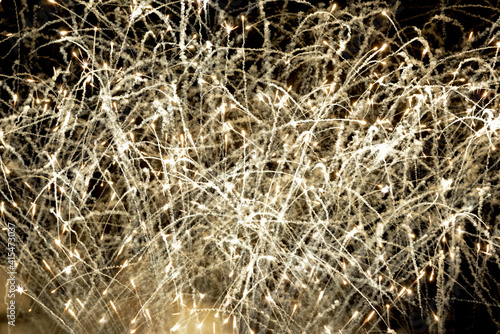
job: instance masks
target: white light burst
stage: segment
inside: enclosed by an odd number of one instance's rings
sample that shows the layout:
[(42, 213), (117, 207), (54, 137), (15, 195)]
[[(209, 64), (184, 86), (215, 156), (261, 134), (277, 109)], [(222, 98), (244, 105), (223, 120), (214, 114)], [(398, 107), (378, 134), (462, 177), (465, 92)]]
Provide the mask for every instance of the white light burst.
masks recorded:
[[(16, 227), (19, 290), (32, 314), (25, 317), (44, 329), (63, 333), (339, 333), (443, 333), (463, 300), (479, 307), (494, 320), (500, 305), (497, 279), (500, 241), (499, 219), (499, 40), (497, 24), (472, 33), (442, 13), (423, 27), (402, 28), (396, 18), (397, 7), (378, 1), (343, 7), (333, 3), (316, 7), (302, 2), (255, 1), (221, 10), (222, 4), (206, 1), (70, 1), (45, 3), (16, 13), (19, 18), (3, 36), (3, 60), (9, 65), (0, 77), (2, 110), (0, 120), (0, 192), (2, 229), (12, 222)], [(442, 31), (462, 31), (452, 47)], [(0, 240), (7, 245), (7, 232), (2, 232)]]

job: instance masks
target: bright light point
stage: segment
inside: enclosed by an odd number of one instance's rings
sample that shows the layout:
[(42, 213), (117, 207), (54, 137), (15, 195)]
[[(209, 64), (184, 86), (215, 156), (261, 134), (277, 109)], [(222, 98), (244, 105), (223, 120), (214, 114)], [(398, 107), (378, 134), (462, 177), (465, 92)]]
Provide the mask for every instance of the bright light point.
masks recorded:
[(232, 32), (230, 31), (236, 30), (237, 26), (231, 26), (228, 22), (224, 21), (224, 23), (222, 25), (223, 28), (225, 28), (227, 36), (228, 35)]
[(265, 298), (267, 301), (274, 304), (275, 303), (273, 299), (270, 295), (267, 295)]
[(375, 311), (372, 311), (367, 318), (366, 317), (365, 323), (371, 320), (375, 313)]
[(69, 309), (68, 311), (71, 315), (72, 316), (76, 319), (77, 318), (76, 315), (72, 309)]

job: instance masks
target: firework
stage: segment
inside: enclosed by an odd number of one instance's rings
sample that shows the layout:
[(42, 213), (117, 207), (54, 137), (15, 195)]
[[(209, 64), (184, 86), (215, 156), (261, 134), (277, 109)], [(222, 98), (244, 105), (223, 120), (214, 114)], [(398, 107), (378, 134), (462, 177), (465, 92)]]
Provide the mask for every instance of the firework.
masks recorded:
[(44, 332), (96, 333), (342, 333), (406, 331), (444, 333), (464, 303), (473, 303), (498, 330), (498, 258), (499, 138), (500, 123), (497, 73), (500, 42), (496, 25), (484, 26), (481, 31), (462, 31), (453, 47), (435, 31), (454, 31), (444, 13), (422, 28), (402, 28), (395, 17), (399, 7), (378, 2), (349, 6), (257, 1), (248, 4), (201, 1), (133, 1), (124, 3), (98, 0), (92, 2), (52, 1), (16, 11), (19, 25), (6, 21), (2, 55), (13, 64), (1, 75), (0, 150), (2, 247), (13, 245), (12, 257), (2, 256), (5, 271), (15, 273), (16, 287), (17, 320), (40, 326)]

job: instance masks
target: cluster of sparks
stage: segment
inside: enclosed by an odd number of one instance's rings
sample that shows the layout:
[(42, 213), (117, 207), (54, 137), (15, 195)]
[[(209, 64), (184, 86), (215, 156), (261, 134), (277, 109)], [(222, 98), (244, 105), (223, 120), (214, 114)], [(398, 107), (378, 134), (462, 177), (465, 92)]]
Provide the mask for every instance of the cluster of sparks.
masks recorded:
[[(463, 50), (450, 55), (436, 52), (424, 33), (416, 28), (413, 36), (404, 35), (393, 18), (394, 8), (384, 8), (377, 2), (344, 9), (334, 4), (304, 12), (269, 13), (262, 0), (248, 5), (246, 15), (208, 15), (218, 5), (205, 1), (140, 1), (124, 7), (106, 1), (64, 3), (51, 0), (59, 18), (38, 28), (5, 33), (3, 39), (43, 38), (43, 44), (30, 43), (29, 57), (55, 45), (61, 63), (42, 74), (15, 66), (13, 75), (0, 75), (3, 110), (0, 120), (1, 227), (15, 221), (21, 252), (17, 255), (23, 295), (29, 297), (33, 312), (45, 313), (63, 333), (328, 333), (395, 332), (393, 313), (403, 318), (417, 308), (430, 332), (443, 333), (451, 310), (445, 306), (457, 284), (468, 284), (465, 266), (478, 281), (491, 279), (491, 265), (498, 267), (499, 228), (485, 210), (499, 205), (499, 160), (500, 102), (497, 77), (500, 42), (493, 28), (463, 36)], [(486, 285), (473, 284), (461, 298), (487, 304), (491, 312), (498, 312), (500, 300), (486, 303)], [(383, 22), (383, 28), (374, 28), (374, 21)]]

